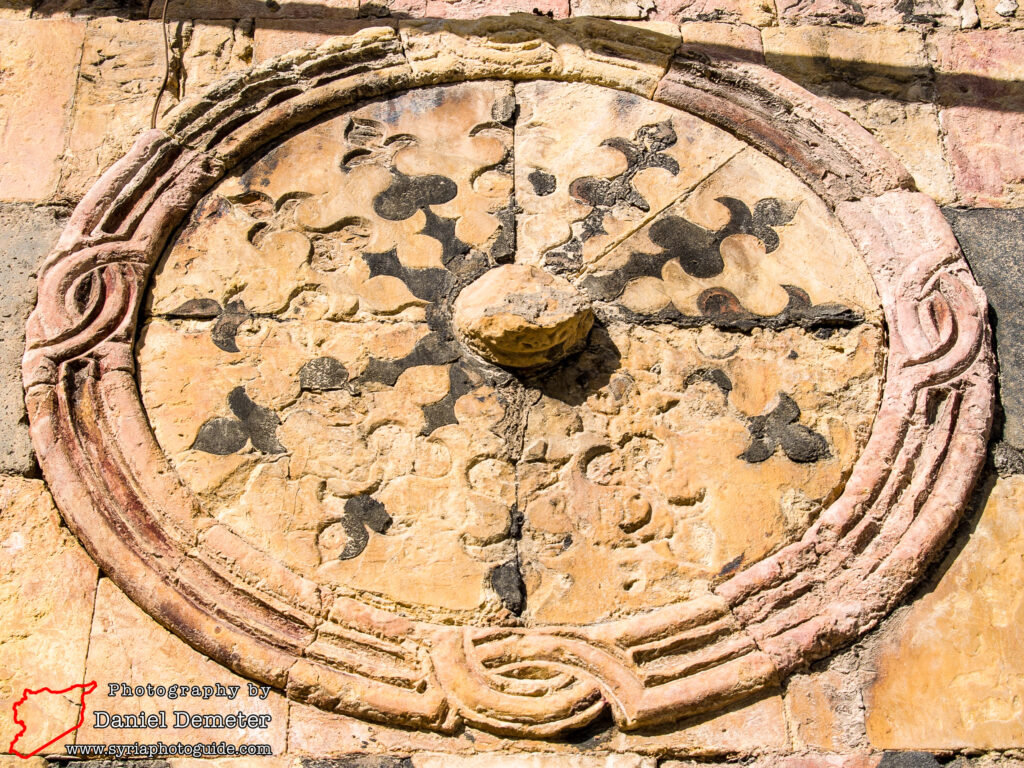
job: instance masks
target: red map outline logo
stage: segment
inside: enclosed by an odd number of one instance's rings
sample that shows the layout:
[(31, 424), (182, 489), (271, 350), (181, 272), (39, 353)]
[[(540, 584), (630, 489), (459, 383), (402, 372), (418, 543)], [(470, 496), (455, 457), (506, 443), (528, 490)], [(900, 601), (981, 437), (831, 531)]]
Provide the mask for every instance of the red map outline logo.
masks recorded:
[[(30, 758), (49, 746), (81, 727), (84, 723), (86, 711), (85, 704), (85, 696), (94, 691), (97, 685), (96, 680), (88, 683), (75, 684), (67, 688), (55, 691), (47, 687), (36, 690), (24, 689), (22, 697), (12, 705), (12, 715), (14, 722), (21, 727), (12, 740), (8, 750), (13, 754), (24, 759)], [(46, 692), (52, 694), (66, 694), (76, 689), (81, 689), (79, 702), (80, 706), (80, 713), (78, 721), (73, 727), (54, 737), (28, 754), (23, 754), (15, 749), (15, 745), (20, 737), (25, 734), (28, 727), (26, 723), (18, 718), (17, 710), (20, 705), (26, 702), (29, 696)]]

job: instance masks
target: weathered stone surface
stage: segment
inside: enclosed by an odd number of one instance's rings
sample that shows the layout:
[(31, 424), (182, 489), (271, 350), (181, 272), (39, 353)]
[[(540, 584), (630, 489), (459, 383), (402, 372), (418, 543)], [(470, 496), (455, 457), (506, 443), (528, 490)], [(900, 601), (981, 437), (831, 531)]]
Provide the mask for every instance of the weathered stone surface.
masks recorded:
[[(191, 758), (185, 757), (171, 758), (166, 761), (168, 768), (248, 768), (253, 765), (259, 768), (318, 768), (314, 765), (308, 766), (288, 755), (287, 750), (284, 755), (269, 757), (265, 756), (255, 757), (213, 758)], [(133, 761), (124, 768), (147, 768), (139, 765), (140, 761)], [(366, 768), (378, 768), (377, 766), (369, 766)], [(380, 768), (393, 768), (385, 765)], [(405, 766), (397, 766), (394, 768), (405, 768)], [(351, 768), (362, 768), (360, 765)], [(81, 768), (89, 768), (88, 764)]]
[(948, 208), (943, 211), (949, 220), (975, 275), (984, 288), (996, 316), (995, 331), (996, 352), (999, 363), (1000, 403), (1003, 410), (1002, 438), (1017, 449), (1024, 448), (1024, 338), (1024, 315), (1021, 310), (1019, 287), (1024, 281), (1024, 210), (973, 209), (969, 210)]
[(1020, 744), (1020, 723), (1024, 713), (1024, 668), (1018, 649), (1024, 642), (1019, 616), (1024, 608), (1021, 561), (1024, 555), (1024, 477), (995, 480), (969, 538), (958, 546), (939, 572), (939, 582), (908, 609), (904, 617), (892, 627), (877, 661), (877, 679), (866, 693), (868, 738), (877, 749), (1006, 749)]
[[(152, 0), (39, 0), (32, 3), (32, 16), (39, 18), (85, 18), (105, 16), (114, 16), (126, 19), (145, 18)], [(162, 6), (162, 0), (157, 0), (158, 4)]]
[(674, 755), (752, 755), (768, 750), (788, 750), (789, 744), (781, 696), (768, 696), (716, 716), (678, 724), (670, 728), (657, 729), (650, 733), (624, 733), (612, 728), (585, 731), (568, 740), (534, 740), (502, 738), (470, 727), (457, 737), (398, 729), (323, 712), (312, 707), (292, 704), (288, 745), (293, 752), (327, 756), (361, 752), (371, 754), (412, 754), (429, 753), (466, 756), (507, 752), (519, 757), (533, 753), (555, 752), (564, 760), (575, 754), (599, 752), (617, 754), (621, 753), (657, 756)]
[(251, 20), (243, 19), (236, 21), (229, 17), (218, 20), (185, 24), (182, 29), (183, 67), (179, 73), (181, 94), (186, 95), (203, 91), (218, 80), (231, 73), (247, 67), (253, 62), (253, 41), (254, 25)]
[(669, 0), (669, 2), (658, 3), (651, 18), (679, 23), (692, 22), (727, 22), (752, 25), (756, 27), (767, 27), (775, 23), (776, 13), (774, 3), (764, 0)]
[(962, 19), (973, 18), (976, 24), (977, 15), (972, 0), (960, 4), (954, 0), (918, 0), (909, 3), (888, 0), (781, 0), (779, 7), (779, 15), (784, 24), (795, 25), (885, 25), (894, 26), (942, 23), (953, 26), (961, 26)]
[(20, 365), (25, 343), (24, 326), (35, 300), (35, 274), (37, 266), (56, 242), (63, 224), (62, 212), (58, 209), (18, 205), (0, 205), (0, 253), (6, 285), (0, 296), (0, 472), (27, 474), (33, 471), (34, 466), (22, 391)]
[[(609, 249), (654, 213), (661, 210), (690, 189), (742, 148), (742, 144), (721, 130), (681, 112), (634, 96), (586, 84), (561, 85), (543, 82), (517, 84), (515, 97), (520, 110), (515, 133), (516, 201), (521, 210), (516, 241), (518, 261), (548, 265), (554, 260), (571, 267)], [(573, 130), (564, 129), (570, 119)]]
[(573, 16), (590, 16), (621, 19), (646, 19), (656, 4), (650, 0), (571, 0), (571, 12)]
[[(248, 768), (253, 765), (257, 768), (316, 768), (316, 766), (307, 766), (291, 757), (286, 750), (282, 756), (273, 756), (221, 758), (203, 758), (189, 757), (170, 758), (166, 760), (167, 768)], [(147, 768), (139, 765), (140, 761), (133, 761), (124, 768)], [(91, 768), (89, 763), (81, 768)], [(393, 768), (390, 766), (382, 766), (380, 768)], [(378, 768), (377, 766), (370, 766), (366, 768)], [(360, 765), (351, 768), (362, 768)], [(404, 765), (395, 768), (406, 768)]]
[(953, 201), (955, 194), (939, 124), (937, 107), (929, 103), (932, 85), (930, 67), (920, 33), (894, 30), (852, 30), (827, 27), (799, 27), (764, 31), (765, 56), (769, 65), (820, 96), (869, 130), (879, 142), (901, 160), (913, 176), (919, 189), (942, 203)]
[(958, 28), (968, 28), (978, 25), (978, 11), (973, 0), (914, 0), (907, 2), (892, 0), (783, 0), (779, 7), (779, 15), (784, 25), (886, 25), (892, 27), (915, 27), (925, 30), (934, 25)]
[(760, 63), (764, 62), (763, 49), (760, 30), (748, 24), (736, 24), (713, 22), (688, 22), (681, 25), (682, 42), (681, 53), (695, 52), (722, 57), (753, 60)]
[[(105, 577), (99, 581), (86, 670), (87, 679), (99, 681), (103, 710), (113, 715), (166, 712), (166, 728), (146, 728), (146, 740), (193, 744), (222, 741), (234, 744), (269, 744), (275, 754), (283, 753), (286, 744), (288, 703), (279, 693), (264, 689), (263, 695), (249, 696), (247, 681), (198, 653), (147, 616)], [(108, 683), (124, 683), (130, 685), (239, 686), (234, 699), (223, 697), (202, 698), (191, 696), (171, 700), (166, 696), (109, 696)], [(263, 716), (253, 727), (235, 728), (174, 727), (176, 721), (175, 710), (194, 715), (236, 715), (240, 712)], [(138, 731), (96, 727), (96, 716), (91, 716), (77, 732), (77, 743), (121, 744), (141, 741)]]
[[(803, 516), (827, 500), (866, 440), (878, 396), (880, 334), (876, 324), (819, 340), (802, 330), (759, 330), (746, 337), (715, 329), (607, 328), (604, 357), (593, 347), (568, 369), (540, 386), (543, 396), (530, 413), (524, 442), (528, 462), (520, 468), (519, 486), (525, 518), (523, 550), (530, 616), (547, 621), (591, 621), (642, 603), (665, 602), (748, 560), (756, 561), (807, 525)], [(852, 245), (836, 229), (825, 207), (781, 167), (752, 152), (745, 151), (710, 176), (693, 191), (585, 269), (581, 284), (595, 297), (618, 304), (638, 317), (697, 317), (709, 292), (725, 291), (737, 308), (765, 317), (784, 314), (793, 296), (782, 285), (800, 285), (814, 305), (846, 306), (869, 317), (875, 293)], [(811, 453), (755, 464), (743, 419), (787, 408), (792, 395), (819, 434), (828, 436), (828, 458), (805, 445)], [(778, 194), (790, 213), (774, 222), (782, 239), (771, 245), (748, 235), (721, 242), (720, 265), (695, 261), (684, 266), (665, 258), (677, 233), (681, 243), (699, 232), (729, 231), (743, 216), (741, 207), (768, 209), (763, 200)], [(584, 370), (608, 380), (607, 389), (579, 383)], [(827, 381), (809, 372), (828, 370)], [(821, 270), (822, 263), (834, 265), (836, 273)], [(799, 500), (785, 487), (800, 488)]]
[[(78, 200), (100, 174), (129, 148), (140, 132), (149, 127), (152, 112), (164, 71), (163, 38), (159, 21), (127, 21), (105, 17), (89, 21), (60, 196), (64, 199)], [(248, 66), (252, 58), (252, 22), (227, 20), (218, 22), (169, 24), (172, 47), (181, 58), (181, 66), (174, 67), (161, 103), (161, 114), (165, 114), (183, 97), (201, 91), (227, 73)]]
[[(520, 614), (535, 622), (588, 622), (700, 594), (721, 576), (794, 540), (832, 497), (864, 444), (876, 406), (882, 360), (876, 296), (858, 257), (821, 202), (781, 166), (747, 150), (718, 168), (739, 146), (723, 133), (665, 107), (593, 87), (554, 85), (518, 88), (489, 82), (420, 90), (344, 115), (291, 139), (210, 195), (157, 274), (140, 354), (141, 388), (157, 437), (188, 484), (228, 527), (288, 566), (345, 594), (367, 593), (416, 616), (488, 623)], [(512, 205), (532, 214), (542, 234), (570, 208), (582, 258), (576, 275), (566, 245), (556, 259), (530, 235), (511, 239)], [(451, 329), (490, 361), (516, 369), (536, 368), (572, 352), (590, 328), (592, 298), (607, 308), (586, 349), (556, 369), (514, 379), (461, 355)], [(560, 129), (553, 104), (583, 109), (586, 95), (618, 105), (585, 139)], [(606, 172), (572, 178), (563, 145), (586, 157), (607, 146)], [(523, 325), (517, 299), (542, 313)], [(533, 307), (529, 293), (542, 290), (555, 304)], [(577, 287), (535, 265), (537, 261), (576, 280)], [(509, 154), (514, 149), (518, 178), (513, 192)]]
[(26, 19), (30, 17), (31, 9), (31, 4), (30, 0), (0, 0), (0, 19)]
[(601, 768), (656, 768), (656, 758), (635, 755), (573, 756), (550, 754), (477, 755), (461, 757), (423, 753), (414, 755), (411, 762), (414, 768), (520, 768)]
[(940, 116), (959, 198), (965, 205), (1005, 207), (1024, 204), (1024, 115), (1024, 94), (1019, 83), (1024, 77), (1024, 65), (1019, 54), (1024, 41), (1024, 33), (1005, 30), (981, 30), (963, 33), (938, 33), (932, 40), (935, 50), (939, 102), (944, 106)]
[[(511, 222), (501, 213), (510, 203), (511, 180), (502, 165), (510, 140), (501, 122), (510, 108), (510, 85), (484, 82), (420, 91), (345, 115), (291, 141), (216, 192), (156, 278), (153, 303), (157, 315), (146, 331), (140, 371), (157, 434), (186, 479), (232, 528), (299, 571), (342, 586), (457, 612), (505, 610), (491, 573), (513, 556), (509, 532), (513, 474), (500, 436), (508, 405), (476, 371), (452, 367), (455, 338), (438, 334), (432, 296), (442, 297), (450, 279), (444, 266), (471, 248), (494, 252)], [(268, 426), (241, 433), (239, 402), (253, 402)], [(218, 303), (213, 315), (188, 309), (202, 301)], [(409, 566), (396, 571), (385, 566), (398, 556)], [(310, 150), (332, 159), (308, 165)]]
[(350, 19), (284, 20), (258, 19), (255, 25), (253, 45), (253, 62), (259, 63), (300, 48), (315, 48), (334, 36), (352, 34), (370, 26), (381, 26), (389, 23), (397, 25), (397, 21), (380, 18)]
[(919, 32), (880, 28), (858, 29), (818, 26), (766, 28), (763, 33), (764, 55), (769, 66), (806, 87), (834, 81), (842, 81), (872, 94), (914, 100), (925, 99), (929, 93), (931, 66), (926, 53), (923, 35)]
[(21, 757), (4, 755), (0, 755), (0, 767), (5, 768), (48, 768), (52, 764), (47, 761), (45, 757), (39, 756), (26, 759)]
[[(316, 2), (304, 2), (300, 0), (231, 0), (225, 2), (209, 3), (202, 0), (170, 0), (166, 15), (170, 19), (244, 19), (249, 18), (292, 19), (296, 18), (349, 19), (358, 15), (359, 0), (320, 0)], [(149, 18), (160, 19), (163, 4), (162, 0), (155, 0), (149, 4)]]
[(520, 369), (533, 368), (554, 363), (579, 350), (593, 324), (593, 314), (588, 297), (563, 278), (531, 265), (501, 265), (489, 271), (461, 291), (453, 306), (453, 326), (463, 341), (490, 362), (507, 367)]
[[(185, 496), (156, 447), (124, 457), (150, 471), (109, 485), (128, 513), (151, 517), (166, 497), (199, 550), (182, 561), (174, 543), (152, 542), (167, 570), (133, 593), (147, 609), (213, 655), (242, 667), (263, 650), (255, 636), (284, 649), (273, 669), (245, 668), (320, 706), (416, 727), (459, 728), (459, 716), (484, 729), (542, 737), (591, 720), (607, 703), (620, 727), (647, 726), (710, 708), (759, 687), (857, 635), (917, 572), (928, 542), (910, 541), (903, 572), (875, 558), (883, 576), (834, 606), (827, 557), (844, 509), (875, 492), (857, 470), (843, 492), (858, 436), (840, 446), (821, 409), (860, 430), (871, 416), (853, 412), (871, 398), (843, 387), (871, 390), (880, 362), (876, 298), (843, 304), (862, 290), (860, 274), (843, 274), (839, 229), (808, 200), (793, 199), (793, 178), (776, 165), (734, 160), (650, 208), (654, 195), (633, 182), (641, 169), (675, 174), (665, 120), (594, 139), (625, 157), (626, 170), (574, 177), (569, 195), (585, 209), (569, 239), (594, 240), (620, 212), (618, 239), (574, 262), (551, 263), (598, 299), (600, 328), (592, 347), (548, 378), (514, 377), (469, 359), (453, 345), (449, 309), (460, 288), (516, 256), (515, 90), (487, 81), (387, 97), (286, 140), (217, 189), (177, 236), (160, 295), (150, 297), (142, 346), (163, 376), (146, 396), (167, 414), (161, 438), (195, 495)], [(923, 376), (960, 375), (948, 357), (974, 352), (981, 362), (961, 382), (932, 391), (963, 394), (966, 439), (945, 424), (949, 409), (937, 396), (906, 437), (949, 435), (956, 482), (969, 483), (986, 427), (985, 327), (970, 301), (980, 299), (953, 246), (938, 262), (933, 251), (952, 239), (937, 212), (919, 205), (925, 221), (896, 217), (932, 248), (921, 254), (864, 249), (889, 300), (895, 279), (913, 280), (903, 257), (943, 271), (942, 291), (961, 288), (948, 305), (905, 288), (894, 328), (919, 348)], [(83, 440), (87, 455), (67, 462), (92, 484), (80, 496), (97, 504), (120, 460), (104, 447), (146, 446), (148, 424), (136, 415), (128, 345), (115, 340), (98, 349), (102, 365), (73, 367), (71, 408), (53, 408), (42, 375), (32, 410), (44, 439), (49, 422)], [(764, 531), (726, 524), (757, 540), (719, 563), (713, 550), (692, 574), (679, 573), (716, 543), (687, 531), (689, 506), (706, 513), (717, 499), (685, 472), (696, 466), (720, 490), (737, 477), (795, 515)], [(720, 70), (706, 60), (706, 80), (740, 78), (765, 110), (704, 111), (739, 133), (744, 120), (764, 121), (788, 93), (804, 144), (862, 137), (842, 116), (748, 61)], [(565, 617), (530, 568), (574, 548), (568, 580), (599, 603), (591, 617)], [(267, 108), (282, 129), (329, 107), (340, 90), (286, 91), (274, 83)], [(292, 62), (331, 80), (349, 50), (301, 54), (235, 83), (296, 74)], [(929, 499), (914, 532), (937, 540), (963, 501), (960, 485), (937, 482), (935, 500), (953, 499), (934, 522)], [(572, 483), (573, 515), (520, 506), (521, 496)], [(75, 310), (91, 297), (50, 280), (40, 322)], [(111, 290), (143, 234), (101, 256)], [(774, 590), (769, 569), (812, 579), (810, 589), (791, 596), (748, 592)], [(607, 57), (606, 36), (587, 40), (563, 76), (588, 75), (586, 56)], [(510, 38), (491, 33), (474, 75), (485, 75)], [(567, 528), (578, 534), (551, 539), (537, 556), (533, 527)], [(557, 175), (541, 171), (526, 180), (538, 198), (559, 185)], [(711, 472), (679, 455), (693, 447), (719, 453)], [(536, 623), (624, 617), (598, 627), (536, 627)], [(727, 413), (717, 442), (702, 427), (720, 404)], [(849, 175), (852, 161), (840, 160), (803, 176)], [(647, 482), (648, 458), (665, 460), (667, 483)], [(212, 592), (207, 615), (193, 610), (178, 586), (197, 596)], [(121, 168), (163, 146), (154, 131)], [(77, 432), (93, 407), (101, 439)], [(740, 616), (773, 655), (759, 652), (733, 616)], [(683, 443), (669, 460), (645, 441)], [(136, 522), (104, 508), (131, 540)], [(526, 419), (546, 396), (559, 413)], [(724, 625), (714, 628), (700, 612), (714, 602)], [(217, 578), (197, 570), (196, 557), (222, 566)], [(758, 576), (745, 559), (775, 552)], [(104, 568), (134, 586), (116, 557)], [(907, 425), (891, 418), (878, 433), (890, 437)], [(669, 730), (646, 748), (672, 750)], [(539, 464), (529, 484), (517, 482), (525, 464)], [(677, 602), (714, 586), (720, 597)], [(180, 188), (157, 201), (169, 207), (188, 193)], [(946, 346), (932, 337), (958, 332), (964, 341)], [(46, 440), (58, 457), (78, 444)], [(617, 599), (617, 591), (642, 582), (633, 599)], [(527, 65), (510, 64), (515, 78), (537, 74)], [(876, 151), (867, 135), (844, 146)], [(35, 339), (60, 343), (44, 322)], [(542, 23), (541, 46), (560, 38)], [(758, 601), (782, 615), (758, 616)], [(785, 619), (804, 623), (787, 637)], [(747, 471), (720, 476), (729, 462)], [(823, 251), (817, 264), (800, 249)], [(775, 551), (805, 533), (806, 542)]]
[[(163, 39), (159, 24), (142, 21), (125, 21), (114, 18), (100, 18), (89, 22), (81, 64), (81, 68), (60, 192), (62, 199), (77, 201), (101, 173), (128, 149), (138, 133), (148, 126), (157, 92), (163, 77)], [(166, 93), (163, 104), (164, 110), (173, 105), (174, 98)]]
[[(649, 97), (653, 94), (679, 42), (678, 27), (662, 22), (614, 22), (583, 17), (555, 27), (535, 15), (515, 14), (510, 19), (486, 18), (474, 21), (403, 21), (399, 27), (405, 49), (414, 73), (421, 78), (439, 77), (473, 79), (483, 77), (500, 77), (508, 65), (515, 64), (519, 79), (527, 75), (570, 81), (582, 79)], [(498, 29), (503, 37), (502, 43), (491, 37)], [(615, 52), (605, 56), (601, 51)]]
[[(42, 481), (0, 476), (0, 616), (0, 709), (7, 715), (0, 720), (0, 743), (5, 752), (19, 729), (11, 717), (13, 703), (21, 698), (26, 688), (60, 690), (85, 681), (86, 660), (97, 575), (97, 568), (65, 528)], [(61, 699), (56, 706), (34, 712), (32, 733), (59, 734), (74, 725), (78, 716), (77, 700)], [(69, 736), (46, 749), (46, 753), (64, 753), (63, 745), (73, 741)]]
[(503, 16), (516, 13), (532, 14), (551, 18), (564, 19), (570, 15), (570, 0), (514, 0), (504, 3), (493, 0), (361, 0), (359, 15), (384, 20), (388, 17), (396, 19), (446, 19), (461, 20)]
[(46, 201), (54, 194), (60, 174), (60, 162), (67, 137), (85, 26), (83, 22), (60, 20), (0, 20), (0, 201)]
[[(413, 17), (435, 18), (468, 19), (505, 15), (513, 13), (535, 13), (561, 19), (570, 16), (570, 0), (509, 0), (505, 2), (499, 0), (410, 0), (370, 0), (370, 6), (378, 2), (384, 2), (391, 13), (400, 17), (406, 14)], [(422, 11), (417, 13), (419, 2), (423, 2)], [(364, 1), (361, 11), (367, 7)]]
[(848, 92), (846, 88), (825, 86), (815, 89), (832, 104), (869, 130), (879, 142), (899, 158), (911, 173), (918, 189), (942, 204), (950, 203), (956, 195), (949, 165), (946, 160), (942, 133), (939, 127), (938, 109), (933, 105), (883, 98), (864, 99), (861, 95), (840, 95)]
[(870, 674), (862, 660), (863, 656), (853, 650), (837, 655), (825, 668), (791, 676), (786, 684), (785, 701), (788, 722), (795, 749), (840, 753), (863, 751), (866, 742), (865, 733), (863, 690)]
[[(796, 755), (777, 754), (758, 758), (744, 764), (750, 768), (879, 768), (881, 756), (864, 754), (817, 754), (811, 753)], [(704, 761), (696, 762), (669, 760), (662, 763), (659, 768), (726, 768), (732, 763), (709, 763)]]
[(1016, 0), (975, 0), (979, 19), (983, 28), (994, 28), (1007, 27), (1013, 29), (1019, 29), (1024, 27), (1024, 10)]

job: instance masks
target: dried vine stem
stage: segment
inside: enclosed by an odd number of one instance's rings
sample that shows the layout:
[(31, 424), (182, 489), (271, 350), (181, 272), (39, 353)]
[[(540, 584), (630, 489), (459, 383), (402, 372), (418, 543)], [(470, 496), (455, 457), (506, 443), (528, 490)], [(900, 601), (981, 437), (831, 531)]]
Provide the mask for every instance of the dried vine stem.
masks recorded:
[(156, 127), (159, 109), (163, 93), (168, 83), (169, 77), (169, 43), (167, 35), (166, 22), (166, 17), (169, 0), (164, 0), (162, 9), (161, 20), (161, 28), (163, 40), (164, 64), (164, 70), (163, 79), (158, 91), (151, 116), (151, 122), (150, 127), (155, 130)]

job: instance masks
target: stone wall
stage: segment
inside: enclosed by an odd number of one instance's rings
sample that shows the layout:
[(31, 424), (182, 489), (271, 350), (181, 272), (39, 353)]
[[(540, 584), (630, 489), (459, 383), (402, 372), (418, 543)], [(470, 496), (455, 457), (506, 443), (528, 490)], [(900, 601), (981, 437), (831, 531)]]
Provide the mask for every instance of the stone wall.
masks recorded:
[[(409, 18), (469, 19), (516, 12), (559, 18), (595, 16), (681, 33), (681, 39), (710, 53), (765, 63), (854, 119), (909, 168), (918, 189), (940, 205), (989, 301), (999, 369), (999, 403), (987, 464), (962, 524), (908, 601), (855, 644), (722, 712), (639, 733), (623, 732), (603, 718), (565, 739), (506, 738), (467, 726), (453, 736), (382, 725), (324, 711), (273, 691), (249, 710), (271, 715), (270, 726), (236, 742), (271, 744), (275, 758), (217, 761), (223, 764), (355, 768), (473, 766), (662, 768), (733, 763), (779, 768), (923, 768), (927, 766), (1024, 766), (1024, 385), (1018, 364), (1024, 356), (1024, 11), (1012, 0), (870, 0), (669, 0), (355, 0), (170, 0), (167, 10), (171, 60), (162, 113), (221, 79), (295, 49)], [(10, 708), (28, 686), (70, 686), (90, 680), (241, 685), (247, 680), (200, 654), (137, 607), (88, 557), (55, 508), (31, 446), (20, 369), (38, 270), (84, 193), (147, 127), (164, 73), (160, 2), (145, 0), (0, 0), (0, 261), (5, 284), (0, 306), (0, 749), (17, 734)], [(109, 737), (87, 724), (42, 753), (62, 756), (65, 743), (101, 743)], [(108, 711), (130, 713), (162, 704), (145, 697), (104, 701)], [(155, 735), (166, 740), (202, 741), (202, 735), (189, 730)], [(195, 711), (232, 713), (238, 706), (211, 700)], [(61, 723), (73, 701), (39, 715)], [(199, 766), (199, 760), (173, 758), (148, 765)], [(0, 766), (23, 764), (17, 756), (0, 757)]]

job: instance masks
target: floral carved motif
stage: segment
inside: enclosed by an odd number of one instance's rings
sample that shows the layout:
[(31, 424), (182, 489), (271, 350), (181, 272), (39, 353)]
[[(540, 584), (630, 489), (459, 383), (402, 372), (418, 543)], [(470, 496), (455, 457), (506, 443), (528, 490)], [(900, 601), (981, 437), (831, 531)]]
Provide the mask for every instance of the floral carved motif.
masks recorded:
[[(638, 729), (717, 709), (780, 683), (788, 674), (862, 635), (899, 604), (957, 523), (982, 464), (993, 407), (993, 364), (984, 298), (936, 206), (909, 188), (907, 173), (856, 124), (763, 66), (686, 51), (672, 35), (607, 23), (514, 17), (372, 29), (260, 65), (181, 105), (95, 183), (40, 273), (39, 302), (29, 322), (23, 372), (34, 442), (48, 483), (67, 522), (107, 574), (148, 613), (212, 659), (324, 709), (389, 723), (451, 732), (463, 722), (510, 736), (556, 736), (611, 711), (619, 728)], [(492, 505), (497, 533), (451, 525), (479, 587), (469, 608), (361, 588), (352, 569), (420, 524), (388, 484), (407, 480), (400, 472), (362, 487), (342, 472), (295, 469), (307, 414), (355, 410), (343, 430), (370, 423), (373, 406), (400, 401), (416, 405), (386, 427), (427, 459), (461, 441), (473, 448), (462, 473), (494, 486), (514, 476), (513, 502)], [(683, 535), (642, 590), (622, 586), (623, 609), (564, 612), (552, 595), (561, 563), (655, 551), (669, 515), (731, 505), (680, 473), (696, 450), (668, 417), (643, 435), (627, 424), (633, 407), (664, 415), (687, 397), (693, 412), (724, 426), (737, 447), (726, 458), (754, 478), (781, 471), (789, 487), (832, 473), (809, 497), (818, 507), (767, 551), (723, 545), (707, 555), (693, 589), (678, 591)], [(481, 357), (452, 324), (452, 306), (463, 289), (513, 261), (559, 274), (568, 311), (533, 336), (551, 366), (525, 371)], [(360, 356), (319, 338), (294, 355), (281, 342), (278, 391), (256, 375), (225, 382), (174, 445), (164, 436), (150, 350), (177, 343), (201, 344), (211, 364), (248, 362), (253, 338), (342, 323), (353, 338), (396, 336)], [(214, 467), (245, 466), (249, 483), (307, 483), (320, 523), (295, 559), (212, 509), (193, 470), (199, 458)], [(787, 386), (757, 400), (732, 348), (793, 352), (852, 365), (844, 340), (860, 351), (866, 373), (842, 373), (860, 386), (864, 440), (828, 425), (841, 419)], [(278, 302), (276, 285), (173, 284), (174, 267), (192, 232), (238, 225), (238, 253), (300, 265), (303, 279)], [(559, 169), (560, 135), (521, 142), (527, 130), (545, 132), (544, 106), (564, 97), (617, 103), (627, 127), (576, 142), (596, 170)], [(874, 281), (863, 293), (840, 290), (787, 263), (800, 233), (818, 225), (821, 239)], [(324, 180), (281, 185), (262, 158), (313, 135), (338, 138), (338, 153)], [(402, 100), (393, 123), (425, 104), (467, 119), (448, 139), (451, 157), (428, 153), (420, 134), (390, 129), (387, 105)], [(475, 315), (475, 327), (506, 336), (544, 312), (509, 301)], [(586, 443), (574, 426), (558, 448), (552, 434), (574, 419), (603, 426), (608, 443)], [(701, 364), (638, 363), (690, 344)], [(739, 192), (730, 168), (760, 179), (773, 164), (757, 190)], [(483, 506), (485, 493), (472, 483), (449, 493)], [(674, 400), (656, 402), (657, 386), (674, 376)], [(646, 450), (658, 450), (658, 467), (642, 463)], [(756, 256), (760, 270), (736, 269)]]

